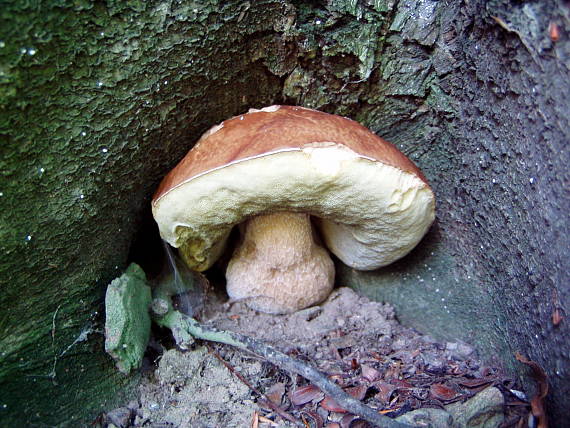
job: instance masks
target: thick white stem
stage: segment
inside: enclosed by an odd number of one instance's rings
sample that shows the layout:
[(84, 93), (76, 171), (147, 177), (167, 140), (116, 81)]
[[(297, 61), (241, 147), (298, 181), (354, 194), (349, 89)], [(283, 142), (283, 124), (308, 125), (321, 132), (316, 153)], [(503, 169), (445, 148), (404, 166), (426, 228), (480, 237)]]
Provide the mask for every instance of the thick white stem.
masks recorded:
[(246, 223), (243, 241), (236, 250), (228, 266), (226, 274), (228, 295), (233, 299), (245, 299), (250, 307), (263, 312), (272, 313), (290, 313), (321, 302), (327, 297), (333, 288), (334, 278), (334, 265), (326, 250), (314, 243), (309, 214), (282, 212), (253, 217)]

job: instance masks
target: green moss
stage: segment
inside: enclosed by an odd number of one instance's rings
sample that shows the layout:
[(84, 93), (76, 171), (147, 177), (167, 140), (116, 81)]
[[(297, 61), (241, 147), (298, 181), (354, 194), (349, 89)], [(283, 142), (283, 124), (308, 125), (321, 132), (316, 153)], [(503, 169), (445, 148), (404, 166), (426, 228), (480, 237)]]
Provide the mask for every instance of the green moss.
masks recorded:
[(203, 130), (228, 116), (246, 110), (252, 103), (269, 104), (279, 92), (279, 78), (266, 73), (264, 66), (242, 55), (245, 44), (258, 33), (272, 29), (273, 21), (266, 16), (278, 15), (283, 6), (278, 2), (261, 2), (245, 11), (241, 2), (212, 2), (198, 4), (171, 2), (64, 3), (32, 1), (11, 3), (0, 10), (3, 25), (0, 31), (0, 166), (0, 238), (1, 322), (0, 380), (3, 396), (0, 405), (0, 418), (7, 423), (53, 424), (95, 413), (131, 380), (115, 372), (111, 359), (104, 355), (101, 334), (91, 333), (86, 341), (75, 341), (88, 325), (94, 332), (103, 330), (99, 315), (106, 285), (125, 268), (132, 240), (142, 211), (148, 209), (149, 199), (163, 174), (179, 160)]

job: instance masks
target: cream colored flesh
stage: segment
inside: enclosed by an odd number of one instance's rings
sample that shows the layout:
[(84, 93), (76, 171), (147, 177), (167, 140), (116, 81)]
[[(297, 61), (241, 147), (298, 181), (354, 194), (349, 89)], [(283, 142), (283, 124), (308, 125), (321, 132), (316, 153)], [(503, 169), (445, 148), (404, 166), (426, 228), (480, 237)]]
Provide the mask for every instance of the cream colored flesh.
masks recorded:
[(245, 300), (248, 305), (258, 311), (277, 314), (293, 312), (321, 302), (330, 294), (334, 283), (334, 265), (325, 249), (315, 244), (308, 214), (288, 213), (275, 213), (273, 214), (256, 216), (246, 222), (243, 240), (236, 250), (228, 266), (226, 274), (228, 295), (234, 300)]
[(323, 238), (328, 248), (346, 264), (360, 270), (371, 270), (388, 264), (406, 255), (422, 238), (434, 219), (434, 196), (430, 188), (415, 175), (361, 156), (339, 145), (322, 143), (300, 150), (285, 150), (234, 163), (193, 178), (172, 189), (154, 203), (153, 212), (163, 238), (175, 247), (180, 247), (186, 261), (195, 269), (205, 270), (217, 259), (232, 227), (260, 213), (280, 211), (303, 212), (320, 218)]

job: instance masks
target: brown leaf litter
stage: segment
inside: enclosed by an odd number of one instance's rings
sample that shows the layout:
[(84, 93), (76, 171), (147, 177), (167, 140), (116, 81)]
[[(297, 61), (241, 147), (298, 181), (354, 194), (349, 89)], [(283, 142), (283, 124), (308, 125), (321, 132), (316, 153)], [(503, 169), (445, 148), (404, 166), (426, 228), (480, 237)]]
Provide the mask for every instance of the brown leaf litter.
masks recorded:
[[(527, 417), (527, 406), (512, 395), (513, 382), (498, 371), (481, 363), (472, 347), (460, 342), (443, 343), (398, 324), (392, 306), (370, 301), (347, 288), (339, 288), (322, 305), (287, 315), (268, 315), (249, 310), (243, 302), (231, 304), (209, 303), (202, 322), (217, 328), (248, 335), (272, 345), (291, 356), (304, 361), (321, 371), (353, 397), (387, 416), (395, 417), (420, 408), (443, 408), (450, 403), (463, 402), (492, 385), (503, 392), (507, 406), (504, 426), (516, 426)], [(163, 354), (156, 370), (150, 373), (141, 385), (131, 418), (124, 427), (152, 426), (157, 427), (245, 427), (250, 426), (361, 427), (370, 426), (349, 413), (328, 396), (299, 376), (281, 370), (254, 355), (249, 355), (224, 345), (212, 344), (211, 348), (225, 363), (221, 364), (216, 357), (197, 346), (195, 351), (183, 353), (173, 349)], [(239, 373), (245, 382), (232, 375)]]

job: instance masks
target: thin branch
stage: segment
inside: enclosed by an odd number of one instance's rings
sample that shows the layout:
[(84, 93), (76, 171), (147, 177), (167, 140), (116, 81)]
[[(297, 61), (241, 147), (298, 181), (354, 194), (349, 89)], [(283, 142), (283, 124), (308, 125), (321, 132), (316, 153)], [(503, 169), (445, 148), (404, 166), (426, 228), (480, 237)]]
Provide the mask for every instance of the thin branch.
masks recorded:
[(159, 324), (166, 327), (182, 329), (194, 337), (199, 339), (221, 343), (233, 346), (237, 348), (258, 354), (268, 361), (282, 369), (296, 373), (308, 380), (337, 402), (343, 408), (348, 412), (358, 416), (380, 428), (407, 428), (411, 426), (396, 421), (379, 413), (348, 394), (337, 385), (317, 370), (306, 364), (289, 356), (282, 352), (264, 343), (247, 336), (228, 331), (220, 331), (202, 324), (193, 318), (178, 312), (176, 317), (177, 323), (168, 322), (174, 319), (167, 315), (157, 320)]
[(255, 393), (261, 397), (262, 397), (266, 405), (272, 410), (283, 418), (288, 420), (298, 426), (304, 427), (305, 426), (302, 422), (283, 410), (283, 409), (272, 401), (264, 394), (256, 388), (243, 376), (231, 365), (226, 361), (214, 350), (207, 344), (208, 351), (215, 357), (233, 374), (249, 388)]

